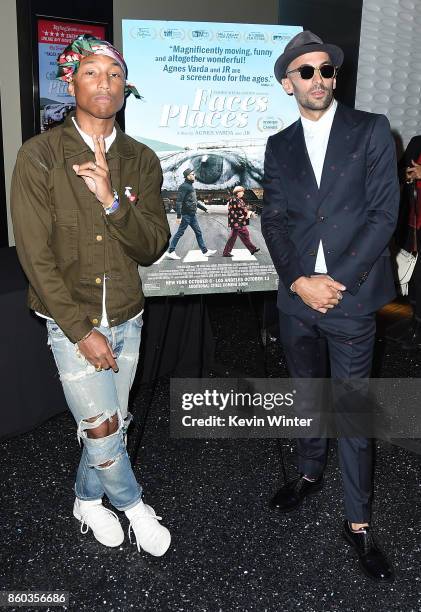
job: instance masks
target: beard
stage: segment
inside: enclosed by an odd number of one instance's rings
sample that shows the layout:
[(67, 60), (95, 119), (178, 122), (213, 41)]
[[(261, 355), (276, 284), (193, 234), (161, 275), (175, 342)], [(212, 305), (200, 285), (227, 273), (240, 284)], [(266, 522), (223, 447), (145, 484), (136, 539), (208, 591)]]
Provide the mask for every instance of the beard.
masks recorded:
[[(299, 104), (304, 108), (311, 110), (326, 110), (330, 105), (332, 101), (333, 97), (333, 88), (319, 87), (303, 94), (296, 92), (296, 97)], [(323, 91), (326, 95), (322, 98), (318, 99), (314, 99), (310, 97), (311, 92), (312, 93), (316, 91), (319, 92)]]

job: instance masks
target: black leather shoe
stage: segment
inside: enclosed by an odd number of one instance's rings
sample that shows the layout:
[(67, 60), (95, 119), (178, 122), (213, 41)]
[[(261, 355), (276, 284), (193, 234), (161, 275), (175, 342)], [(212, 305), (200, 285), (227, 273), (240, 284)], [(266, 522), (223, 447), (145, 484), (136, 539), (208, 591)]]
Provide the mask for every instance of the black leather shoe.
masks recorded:
[(301, 505), (306, 496), (314, 494), (320, 491), (323, 486), (323, 474), (316, 481), (312, 482), (305, 479), (301, 476), (281, 487), (270, 502), (270, 506), (283, 512), (288, 512), (296, 509)]
[(404, 350), (417, 350), (421, 348), (421, 323), (414, 319), (404, 335), (398, 339), (398, 342)]
[(223, 257), (232, 257), (234, 256), (230, 253), (226, 253), (228, 254), (223, 254)]
[(251, 252), (252, 255), (260, 251), (260, 248), (256, 248), (252, 251)]
[(357, 553), (359, 558), (359, 563), (364, 574), (373, 580), (379, 582), (390, 582), (394, 580), (394, 573), (393, 568), (385, 555), (378, 546), (373, 536), (369, 527), (365, 528), (365, 532), (357, 533), (352, 531), (347, 520), (345, 520), (343, 526), (343, 536), (348, 543), (353, 546)]

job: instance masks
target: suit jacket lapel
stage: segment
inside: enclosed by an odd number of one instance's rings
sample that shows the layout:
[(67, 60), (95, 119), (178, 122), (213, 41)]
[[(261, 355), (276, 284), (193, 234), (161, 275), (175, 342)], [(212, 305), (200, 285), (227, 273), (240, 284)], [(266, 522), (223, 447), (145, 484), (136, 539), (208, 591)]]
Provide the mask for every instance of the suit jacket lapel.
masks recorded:
[(306, 191), (318, 192), (318, 187), (312, 165), (310, 160), (305, 142), (303, 129), (301, 120), (296, 121), (296, 129), (290, 134), (290, 143), (288, 149), (288, 164), (294, 179), (302, 185)]
[(345, 135), (351, 130), (346, 120), (345, 113), (345, 107), (338, 103), (331, 129), (326, 152), (323, 168), (320, 186), (320, 201), (322, 202), (332, 191), (343, 166), (346, 162), (348, 157), (348, 140)]

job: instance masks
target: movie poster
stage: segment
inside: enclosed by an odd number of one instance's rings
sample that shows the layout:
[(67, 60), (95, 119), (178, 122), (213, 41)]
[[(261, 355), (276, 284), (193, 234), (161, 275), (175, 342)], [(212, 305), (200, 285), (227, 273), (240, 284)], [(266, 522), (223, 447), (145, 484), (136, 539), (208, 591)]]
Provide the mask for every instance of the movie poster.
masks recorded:
[[(129, 80), (135, 84), (144, 99), (140, 102), (131, 97), (127, 101), (125, 114), (126, 132), (137, 140), (151, 147), (160, 158), (164, 177), (162, 193), (172, 236), (181, 228), (185, 230), (172, 254), (167, 253), (151, 266), (140, 270), (145, 294), (149, 296), (242, 291), (260, 291), (277, 289), (277, 275), (267, 250), (260, 228), (264, 150), (268, 136), (281, 130), (297, 119), (298, 113), (295, 101), (285, 94), (273, 74), (274, 63), (292, 37), (303, 29), (297, 26), (257, 25), (198, 22), (170, 22), (123, 20), (123, 39), (124, 53), (129, 69)], [(236, 186), (244, 186), (244, 200), (248, 217), (246, 224), (250, 241), (243, 242), (239, 235), (231, 249), (231, 258), (226, 253), (226, 244), (231, 232), (228, 222), (228, 203)], [(185, 172), (191, 168), (195, 174), (193, 186), (199, 205), (193, 216), (189, 214), (189, 208), (181, 198), (179, 190), (185, 181)], [(213, 255), (203, 254), (204, 246)]]
[(61, 20), (43, 19), (37, 20), (38, 37), (39, 94), (40, 120), (40, 127), (41, 133), (63, 122), (69, 112), (75, 108), (74, 98), (67, 93), (67, 82), (56, 79), (57, 67), (56, 61), (58, 56), (71, 41), (81, 34), (90, 34), (102, 39), (105, 37), (105, 25), (85, 24)]

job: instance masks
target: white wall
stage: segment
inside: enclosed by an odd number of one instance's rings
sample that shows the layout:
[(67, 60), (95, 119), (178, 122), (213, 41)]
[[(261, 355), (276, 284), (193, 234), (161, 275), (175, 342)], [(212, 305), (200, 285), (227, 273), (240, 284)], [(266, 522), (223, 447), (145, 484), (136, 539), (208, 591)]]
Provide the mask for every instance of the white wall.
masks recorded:
[(0, 15), (0, 58), (0, 85), (1, 99), (3, 142), (8, 222), (9, 244), (14, 245), (13, 233), (10, 216), (9, 200), (10, 184), (17, 152), (22, 143), (21, 130), (18, 52), (16, 6), (16, 0), (1, 0)]
[(386, 114), (391, 123), (392, 129), (400, 134), (405, 147), (411, 137), (421, 132), (421, 0), (364, 0), (363, 9), (357, 85), (356, 105), (359, 109)]

